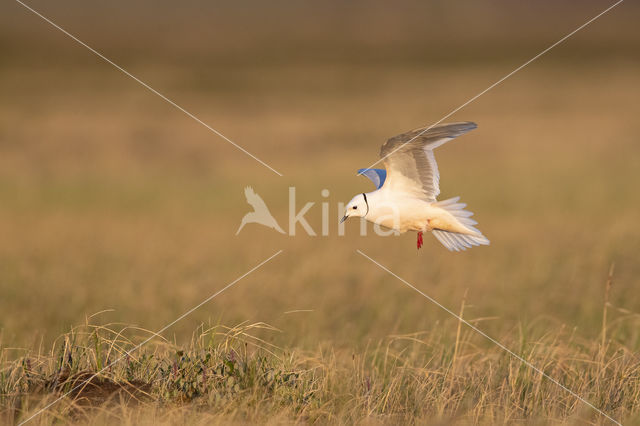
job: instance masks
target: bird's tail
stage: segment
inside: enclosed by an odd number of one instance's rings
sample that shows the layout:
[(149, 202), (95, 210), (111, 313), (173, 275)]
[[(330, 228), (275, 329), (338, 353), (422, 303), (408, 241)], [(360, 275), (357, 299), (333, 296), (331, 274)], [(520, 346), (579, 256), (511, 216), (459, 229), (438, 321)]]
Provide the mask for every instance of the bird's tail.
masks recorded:
[(490, 241), (477, 229), (473, 226), (478, 223), (470, 217), (474, 214), (464, 209), (467, 204), (458, 202), (460, 197), (456, 197), (445, 200), (433, 204), (447, 211), (456, 218), (457, 221), (464, 227), (467, 232), (455, 232), (436, 229), (432, 231), (434, 235), (445, 247), (451, 251), (456, 251), (465, 250), (473, 246), (484, 245), (489, 245)]

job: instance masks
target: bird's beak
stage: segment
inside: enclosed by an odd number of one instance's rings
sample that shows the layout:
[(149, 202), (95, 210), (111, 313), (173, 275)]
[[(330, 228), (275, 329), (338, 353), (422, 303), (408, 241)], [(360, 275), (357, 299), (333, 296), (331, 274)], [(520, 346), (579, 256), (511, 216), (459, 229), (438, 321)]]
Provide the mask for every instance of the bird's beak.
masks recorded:
[(341, 224), (342, 223), (349, 217), (345, 214), (342, 218), (339, 223)]

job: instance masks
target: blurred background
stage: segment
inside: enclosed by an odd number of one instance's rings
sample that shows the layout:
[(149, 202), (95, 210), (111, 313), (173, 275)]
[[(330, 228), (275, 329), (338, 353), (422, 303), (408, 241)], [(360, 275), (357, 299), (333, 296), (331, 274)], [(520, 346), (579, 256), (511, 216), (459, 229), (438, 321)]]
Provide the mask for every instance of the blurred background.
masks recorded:
[[(358, 236), (358, 222), (346, 223), (346, 237), (337, 237), (338, 204), (373, 186), (354, 171), (377, 160), (380, 145), (389, 137), (436, 121), (609, 6), (611, 2), (438, 1), (366, 2), (180, 2), (100, 2), (31, 0), (27, 4), (284, 174), (280, 178), (17, 3), (0, 5), (0, 329), (3, 345), (28, 348), (52, 340), (76, 324), (117, 322), (157, 330), (281, 248), (285, 252), (164, 333), (170, 340), (185, 341), (200, 323), (233, 325), (246, 321), (264, 321), (280, 329), (269, 342), (289, 347), (314, 348), (322, 341), (341, 346), (364, 346), (370, 339), (425, 330), (443, 322), (455, 329), (454, 319), (355, 252), (358, 248), (454, 311), (467, 291), (468, 318), (488, 318), (480, 326), (497, 337), (536, 324), (539, 333), (565, 326), (586, 338), (597, 338), (600, 328), (605, 280), (614, 262), (613, 321), (630, 318), (612, 337), (637, 350), (640, 276), (640, 193), (640, 119), (640, 6), (626, 1), (445, 121), (476, 121), (480, 128), (437, 150), (443, 198), (461, 195), (492, 244), (463, 253), (448, 253), (431, 235), (418, 253), (413, 232), (399, 237)], [(318, 234), (321, 228), (321, 202), (329, 202), (330, 237), (308, 237), (300, 226), (294, 238), (254, 224), (235, 234), (243, 215), (251, 210), (242, 191), (250, 185), (263, 197), (283, 228), (287, 226), (289, 186), (297, 188), (297, 203), (315, 202), (306, 218)]]

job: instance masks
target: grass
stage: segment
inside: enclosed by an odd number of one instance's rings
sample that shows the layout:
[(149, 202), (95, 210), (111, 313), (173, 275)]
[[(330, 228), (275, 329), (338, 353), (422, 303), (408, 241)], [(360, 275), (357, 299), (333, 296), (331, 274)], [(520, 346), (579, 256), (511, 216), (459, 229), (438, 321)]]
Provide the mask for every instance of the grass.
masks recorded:
[[(496, 424), (506, 422), (545, 423), (550, 420), (583, 423), (608, 424), (607, 420), (585, 404), (499, 348), (478, 343), (474, 332), (451, 319), (428, 330), (372, 341), (362, 350), (337, 349), (330, 345), (320, 345), (314, 352), (281, 348), (258, 336), (281, 332), (265, 323), (241, 324), (231, 328), (220, 326), (198, 328), (187, 345), (179, 345), (159, 338), (137, 350), (136, 344), (150, 333), (115, 324), (95, 325), (88, 322), (61, 336), (47, 353), (31, 353), (15, 361), (2, 359), (0, 374), (0, 419), (9, 424), (26, 419), (60, 397), (60, 401), (38, 416), (37, 424), (50, 424), (62, 418), (91, 424), (266, 422), (356, 423), (364, 421)], [(603, 345), (577, 336), (575, 331), (563, 325), (532, 339), (538, 330), (522, 328), (499, 338), (502, 342), (537, 367), (614, 418), (629, 423), (640, 420), (640, 360), (635, 352), (605, 338), (606, 325), (603, 321)], [(469, 320), (478, 326), (481, 320)]]
[[(612, 422), (567, 391), (568, 388), (616, 420), (629, 424), (640, 421), (640, 358), (635, 351), (608, 337), (629, 325), (637, 328), (639, 315), (612, 306), (609, 300), (614, 277), (612, 264), (605, 286), (600, 339), (583, 339), (574, 327), (536, 323), (520, 327), (497, 337), (500, 342), (562, 385), (554, 383), (510, 354), (480, 337), (462, 322), (448, 317), (423, 331), (370, 340), (361, 350), (323, 342), (313, 350), (279, 347), (269, 342), (282, 331), (264, 323), (244, 323), (233, 327), (200, 325), (188, 343), (177, 344), (138, 327), (95, 323), (104, 313), (98, 313), (54, 341), (49, 351), (31, 351), (18, 358), (5, 356), (12, 349), (0, 346), (0, 419), (7, 424), (18, 423), (36, 414), (38, 424), (52, 424), (61, 420), (92, 424), (230, 423), (353, 423), (368, 422), (401, 423), (425, 422), (445, 424), (546, 423), (551, 420), (572, 423), (608, 424)], [(466, 294), (460, 304), (459, 315), (480, 329), (489, 318), (465, 318)]]

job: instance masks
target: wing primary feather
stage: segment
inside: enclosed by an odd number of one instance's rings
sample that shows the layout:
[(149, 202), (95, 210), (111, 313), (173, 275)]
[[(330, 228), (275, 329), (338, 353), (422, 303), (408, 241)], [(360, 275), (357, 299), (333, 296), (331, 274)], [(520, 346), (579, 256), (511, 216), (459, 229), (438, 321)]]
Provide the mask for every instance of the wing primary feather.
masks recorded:
[(394, 191), (403, 192), (434, 203), (440, 192), (439, 185), (440, 176), (433, 150), (452, 139), (476, 128), (476, 124), (471, 122), (460, 122), (416, 129), (391, 138), (382, 146), (380, 155), (383, 159), (387, 173), (385, 184), (391, 187)]

